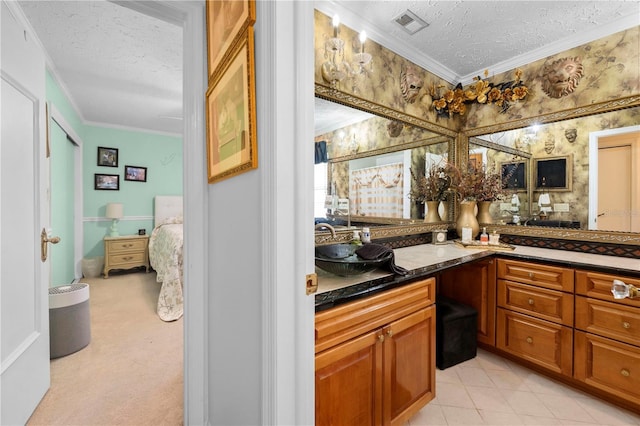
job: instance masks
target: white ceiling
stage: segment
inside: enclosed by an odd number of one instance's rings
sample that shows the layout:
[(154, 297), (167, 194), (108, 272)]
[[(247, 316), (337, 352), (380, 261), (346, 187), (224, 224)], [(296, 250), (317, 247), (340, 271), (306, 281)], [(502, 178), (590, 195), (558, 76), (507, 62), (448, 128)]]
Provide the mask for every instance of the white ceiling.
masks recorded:
[[(366, 30), (370, 38), (452, 83), (465, 82), (487, 70), (496, 74), (621, 30), (640, 24), (640, 1), (378, 1), (316, 1), (316, 8), (329, 15), (339, 14), (343, 23), (357, 31)], [(49, 66), (83, 120), (89, 123), (178, 134), (182, 133), (182, 31), (178, 25), (145, 15), (119, 4), (135, 7), (131, 2), (86, 1), (23, 1), (19, 3), (49, 56)], [(407, 8), (429, 23), (428, 27), (412, 36), (406, 33), (392, 21)]]

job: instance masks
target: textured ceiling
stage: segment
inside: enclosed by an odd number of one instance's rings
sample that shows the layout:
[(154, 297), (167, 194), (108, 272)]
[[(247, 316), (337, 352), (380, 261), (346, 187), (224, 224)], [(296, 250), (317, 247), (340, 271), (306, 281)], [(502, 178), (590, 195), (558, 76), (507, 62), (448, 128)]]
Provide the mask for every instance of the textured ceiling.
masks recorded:
[[(569, 2), (521, 1), (431, 1), (316, 1), (316, 8), (329, 15), (339, 13), (344, 24), (358, 31), (365, 29), (370, 38), (452, 83), (468, 80), (488, 69), (492, 74), (508, 70), (640, 23), (640, 1), (573, 1)], [(92, 123), (180, 134), (182, 130), (182, 31), (179, 26), (147, 16), (116, 3), (103, 0), (71, 1), (29, 1), (18, 2), (46, 50), (53, 73), (84, 120)], [(391, 21), (408, 8), (431, 25), (411, 37)], [(121, 1), (130, 7), (134, 2)]]

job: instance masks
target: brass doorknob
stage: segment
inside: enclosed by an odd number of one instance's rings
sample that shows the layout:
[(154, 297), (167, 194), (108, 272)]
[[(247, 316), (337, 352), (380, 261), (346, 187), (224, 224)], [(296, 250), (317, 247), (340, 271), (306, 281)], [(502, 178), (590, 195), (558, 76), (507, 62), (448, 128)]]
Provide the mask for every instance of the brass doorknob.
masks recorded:
[(48, 252), (48, 243), (55, 244), (59, 243), (61, 239), (57, 236), (49, 238), (48, 235), (47, 231), (43, 228), (41, 234), (41, 261), (44, 262), (47, 260)]

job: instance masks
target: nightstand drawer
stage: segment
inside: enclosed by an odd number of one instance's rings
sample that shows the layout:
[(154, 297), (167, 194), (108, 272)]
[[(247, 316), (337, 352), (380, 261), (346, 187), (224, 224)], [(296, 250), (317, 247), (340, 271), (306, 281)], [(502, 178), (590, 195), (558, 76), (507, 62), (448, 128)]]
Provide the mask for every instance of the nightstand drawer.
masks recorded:
[(112, 268), (116, 268), (121, 265), (130, 264), (132, 263), (137, 264), (141, 264), (146, 262), (146, 257), (144, 253), (137, 252), (139, 253), (127, 253), (119, 254), (117, 253), (110, 256), (109, 263)]
[(554, 290), (546, 289), (530, 285), (499, 279), (498, 282), (498, 306), (516, 311), (551, 321), (569, 326), (573, 326), (573, 295)]
[(109, 246), (109, 251), (112, 253), (117, 253), (131, 251), (144, 251), (147, 246), (147, 239), (146, 238), (142, 239), (128, 239), (120, 241), (116, 240), (106, 241)]
[(498, 307), (497, 318), (497, 348), (516, 355), (521, 358), (549, 369), (558, 373), (572, 375), (572, 354), (573, 332), (571, 328), (503, 309)]
[(574, 286), (574, 273), (573, 269), (536, 264), (512, 260), (498, 259), (497, 264), (497, 277), (503, 279), (529, 284), (561, 291), (573, 292)]
[(640, 345), (640, 311), (636, 308), (626, 306), (609, 302), (577, 296), (576, 301), (576, 328), (592, 333), (618, 340), (635, 345)]

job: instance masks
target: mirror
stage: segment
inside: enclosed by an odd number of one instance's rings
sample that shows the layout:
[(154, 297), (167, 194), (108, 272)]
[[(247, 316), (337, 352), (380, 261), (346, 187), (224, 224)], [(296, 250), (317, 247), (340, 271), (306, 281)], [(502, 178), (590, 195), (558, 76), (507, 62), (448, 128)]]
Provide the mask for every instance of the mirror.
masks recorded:
[[(426, 161), (436, 162), (452, 160), (455, 142), (452, 138), (404, 121), (397, 117), (389, 118), (378, 111), (374, 114), (316, 96), (316, 142), (325, 141), (328, 162), (327, 175), (315, 178), (319, 180), (326, 179), (326, 194), (331, 194), (324, 206), (330, 223), (338, 223), (342, 225), (372, 226), (414, 224), (424, 222), (424, 204), (414, 203), (408, 196), (413, 181), (410, 170), (424, 174)], [(445, 217), (443, 221), (451, 221), (449, 206), (441, 205), (440, 211)], [(316, 190), (322, 187), (321, 182), (316, 182)]]
[[(522, 216), (529, 217), (531, 209), (531, 193), (530, 189), (531, 175), (531, 154), (520, 149), (515, 142), (502, 133), (469, 138), (469, 162), (477, 166), (483, 166), (489, 170), (499, 171), (503, 177), (503, 181), (509, 196), (504, 200), (492, 203), (490, 207), (490, 213), (496, 223), (504, 224), (518, 223)], [(515, 221), (513, 216), (518, 217)]]
[[(592, 114), (548, 123), (537, 126), (533, 125), (469, 138), (469, 157), (475, 156), (479, 149), (478, 140), (490, 142), (499, 152), (501, 146), (529, 154), (526, 188), (522, 190), (528, 194), (527, 205), (521, 204), (521, 214), (530, 220), (527, 225), (545, 226), (545, 221), (539, 220), (541, 211), (547, 213), (546, 222), (555, 227), (607, 232), (614, 231), (634, 234), (640, 232), (640, 185), (637, 178), (640, 168), (640, 107), (635, 107), (605, 112), (596, 111)], [(500, 162), (511, 153), (493, 152), (487, 156), (495, 156), (493, 161)], [(505, 217), (495, 208), (493, 217), (497, 223)]]

